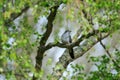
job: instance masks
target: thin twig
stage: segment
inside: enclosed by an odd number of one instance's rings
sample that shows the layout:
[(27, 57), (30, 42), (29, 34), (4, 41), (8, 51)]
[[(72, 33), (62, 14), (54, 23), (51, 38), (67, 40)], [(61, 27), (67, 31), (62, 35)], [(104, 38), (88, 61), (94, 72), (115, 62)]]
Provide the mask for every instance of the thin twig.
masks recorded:
[(119, 68), (120, 68), (120, 67), (117, 63), (116, 61), (112, 56), (109, 51), (104, 44), (103, 44), (101, 39), (100, 39), (102, 36), (100, 33), (100, 38), (99, 38), (100, 43), (106, 52), (107, 54), (115, 65)]

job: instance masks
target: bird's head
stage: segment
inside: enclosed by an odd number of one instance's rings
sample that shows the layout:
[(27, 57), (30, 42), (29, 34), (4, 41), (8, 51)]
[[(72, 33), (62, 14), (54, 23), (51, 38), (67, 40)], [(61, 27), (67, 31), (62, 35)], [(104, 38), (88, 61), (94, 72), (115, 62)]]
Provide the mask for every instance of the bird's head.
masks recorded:
[(72, 32), (70, 30), (66, 30), (65, 32)]

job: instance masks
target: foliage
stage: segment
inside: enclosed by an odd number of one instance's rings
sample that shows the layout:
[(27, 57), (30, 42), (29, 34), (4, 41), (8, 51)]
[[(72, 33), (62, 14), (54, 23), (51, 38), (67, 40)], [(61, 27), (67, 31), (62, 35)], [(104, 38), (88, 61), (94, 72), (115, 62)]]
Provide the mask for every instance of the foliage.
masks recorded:
[[(74, 69), (72, 78), (70, 79), (74, 80), (78, 79), (76, 80), (100, 80), (98, 79), (105, 80), (118, 80), (120, 77), (120, 68), (115, 65), (112, 61), (107, 55), (102, 55), (104, 56), (94, 57), (90, 57), (90, 62), (94, 62), (96, 69), (93, 69), (93, 70), (86, 73), (82, 72), (84, 71), (84, 68), (85, 66), (79, 64), (73, 65), (75, 66), (72, 65), (73, 70)], [(119, 51), (117, 51), (113, 54), (116, 54), (114, 55), (118, 57), (116, 60), (119, 65), (119, 63), (120, 59), (119, 61), (120, 56), (118, 56), (116, 55), (119, 55), (120, 53)], [(68, 76), (67, 78), (65, 78), (63, 79), (67, 80)]]
[[(41, 17), (43, 14), (46, 16), (50, 15), (49, 14), (49, 9), (57, 4), (63, 3), (67, 5), (75, 4), (68, 10), (67, 19), (69, 19), (73, 21), (77, 21), (82, 25), (84, 25), (83, 30), (83, 34), (87, 34), (89, 31), (93, 29), (92, 27), (92, 23), (87, 23), (89, 22), (85, 20), (85, 17), (86, 17), (89, 21), (91, 17), (98, 22), (101, 27), (99, 29), (100, 32), (116, 31), (116, 30), (120, 29), (120, 22), (119, 24), (120, 18), (120, 13), (119, 15), (120, 9), (120, 1), (118, 0), (86, 0), (84, 1), (88, 4), (83, 5), (81, 2), (78, 4), (73, 0), (21, 0), (23, 1), (17, 0), (0, 0), (0, 49), (0, 72), (1, 74), (5, 74), (7, 79), (10, 80), (10, 79), (14, 80), (21, 79), (32, 79), (32, 77), (28, 75), (30, 74), (28, 73), (34, 73), (37, 77), (41, 78), (43, 75), (44, 71), (41, 70), (39, 73), (36, 72), (34, 67), (30, 58), (30, 54), (34, 49), (34, 45), (39, 45), (38, 42), (42, 36), (43, 35), (36, 32), (34, 27), (33, 26), (29, 24), (29, 22), (27, 14), (25, 14), (29, 7), (33, 9), (33, 13), (32, 14), (34, 17), (34, 23), (37, 23), (40, 15)], [(109, 57), (105, 55), (99, 58), (93, 57), (90, 59), (94, 62), (99, 62), (102, 64), (96, 64), (98, 71), (96, 71), (89, 73), (89, 75), (80, 72), (85, 69), (79, 65), (73, 66), (73, 69), (75, 69), (74, 73), (78, 72), (77, 77), (75, 76), (72, 77), (73, 80), (75, 79), (82, 80), (82, 79), (95, 80), (101, 79), (106, 80), (116, 80), (120, 78), (120, 71), (118, 67), (113, 63), (112, 62)], [(37, 42), (31, 43), (31, 35), (35, 34), (38, 38)], [(120, 58), (119, 56), (120, 52), (118, 51), (115, 53), (117, 58), (116, 59), (117, 63), (120, 64)], [(19, 22), (19, 25), (15, 25), (14, 21), (16, 18), (20, 21)], [(118, 74), (112, 74), (111, 71), (112, 69), (116, 70)], [(81, 13), (82, 9), (83, 10), (88, 13), (86, 16)], [(96, 14), (100, 12), (103, 11), (104, 15)], [(76, 11), (76, 6), (80, 7), (77, 13)], [(21, 13), (22, 17), (19, 15), (15, 16), (19, 13)], [(58, 38), (57, 37), (56, 42), (57, 43), (58, 42)], [(12, 43), (8, 41), (12, 39)], [(21, 19), (19, 20), (19, 16), (20, 16)], [(58, 14), (61, 16), (63, 15)], [(106, 27), (103, 26), (106, 25)], [(51, 60), (50, 63), (52, 62)]]
[[(118, 71), (119, 67), (115, 67), (117, 66), (111, 61), (113, 60), (109, 60), (111, 59), (106, 55), (104, 55), (100, 57), (92, 57), (91, 59), (94, 63), (95, 61), (95, 64), (97, 68), (97, 70), (95, 71), (90, 72), (90, 75), (88, 77), (89, 80), (94, 80), (92, 79), (96, 80), (100, 79), (107, 80), (116, 80), (120, 78), (119, 75), (119, 69)], [(97, 58), (98, 60), (97, 61), (92, 58)]]

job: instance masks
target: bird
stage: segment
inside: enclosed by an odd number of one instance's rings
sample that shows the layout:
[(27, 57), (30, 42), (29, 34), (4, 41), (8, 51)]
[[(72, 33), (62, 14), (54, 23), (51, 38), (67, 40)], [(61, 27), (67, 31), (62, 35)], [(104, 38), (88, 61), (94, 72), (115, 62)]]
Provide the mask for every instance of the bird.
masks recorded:
[[(67, 30), (62, 34), (61, 39), (62, 43), (67, 44), (73, 43), (72, 42), (72, 40), (70, 35), (71, 31), (69, 30)], [(72, 47), (68, 47), (70, 57), (73, 59), (74, 59), (74, 52)]]

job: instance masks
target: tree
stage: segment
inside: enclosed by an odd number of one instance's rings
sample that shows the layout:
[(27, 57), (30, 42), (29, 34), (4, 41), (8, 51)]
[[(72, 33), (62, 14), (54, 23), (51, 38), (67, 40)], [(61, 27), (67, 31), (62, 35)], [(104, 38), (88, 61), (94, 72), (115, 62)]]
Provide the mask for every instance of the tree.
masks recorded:
[[(101, 41), (104, 39), (108, 37), (109, 37), (116, 32), (119, 32), (120, 26), (119, 22), (120, 18), (119, 12), (120, 9), (119, 4), (120, 6), (120, 1), (118, 0), (107, 0), (103, 1), (99, 0), (74, 0), (76, 1), (68, 0), (45, 0), (27, 1), (4, 0), (0, 5), (0, 18), (0, 34), (1, 32), (0, 39), (1, 42), (0, 47), (0, 63), (1, 61), (0, 68), (0, 73), (5, 75), (7, 79), (32, 79), (34, 80), (42, 78), (42, 75), (44, 71), (41, 69), (43, 63), (42, 62), (43, 59), (46, 51), (54, 47), (58, 47), (63, 48), (72, 47), (70, 48), (78, 47), (75, 49), (80, 51), (79, 52), (75, 52), (75, 59), (71, 59), (69, 55), (70, 54), (65, 53), (60, 57), (53, 71), (52, 75), (48, 76), (48, 80), (52, 78), (57, 79), (61, 78), (63, 73), (67, 67), (69, 63), (82, 56), (88, 52), (92, 47), (98, 43), (103, 47), (107, 54), (100, 57), (90, 57), (90, 61), (95, 63), (99, 71), (95, 71), (88, 74), (81, 72), (85, 68), (80, 66), (82, 65), (72, 65), (72, 68), (76, 70), (73, 72), (77, 74), (77, 76), (72, 75), (74, 76), (70, 79), (81, 79), (79, 80), (86, 79), (96, 79), (94, 80), (101, 79), (111, 79), (111, 80), (115, 79), (119, 79), (119, 66), (120, 68), (119, 61), (119, 52), (119, 48), (114, 48), (115, 52), (110, 52), (108, 47)], [(76, 35), (75, 33), (74, 41), (70, 44), (65, 44), (61, 43), (59, 38), (55, 37), (55, 38), (54, 42), (47, 42), (55, 27), (54, 26), (58, 20), (60, 24), (56, 27), (60, 30), (61, 27), (58, 27), (58, 26), (62, 25), (62, 21), (60, 20), (64, 20), (66, 19), (68, 21), (68, 24), (70, 24), (69, 22), (75, 22), (76, 20), (79, 25), (77, 25), (78, 29)], [(39, 16), (41, 16), (44, 15), (47, 17), (47, 23), (45, 26), (45, 31), (41, 34), (37, 32), (36, 31), (34, 27), (35, 25), (38, 21), (39, 20)], [(32, 63), (30, 59), (30, 54), (34, 49), (35, 46), (38, 46), (37, 51), (36, 62), (35, 67)], [(65, 15), (66, 18), (61, 19), (65, 16), (61, 13), (63, 11), (58, 9), (63, 5), (65, 5), (65, 6), (68, 10), (66, 11), (67, 15)], [(37, 41), (35, 42), (31, 42), (31, 35), (36, 35), (37, 37)], [(27, 11), (30, 12), (27, 10), (32, 10), (32, 20), (28, 15)], [(113, 74), (109, 71), (113, 69), (116, 70), (118, 74)], [(33, 77), (29, 77), (28, 73), (33, 73)], [(15, 24), (15, 20), (19, 20), (19, 21), (18, 25)], [(98, 62), (102, 63), (100, 65), (96, 64)], [(115, 57), (110, 53), (114, 54)], [(108, 66), (112, 65), (112, 67)], [(63, 26), (65, 23), (64, 21)]]

